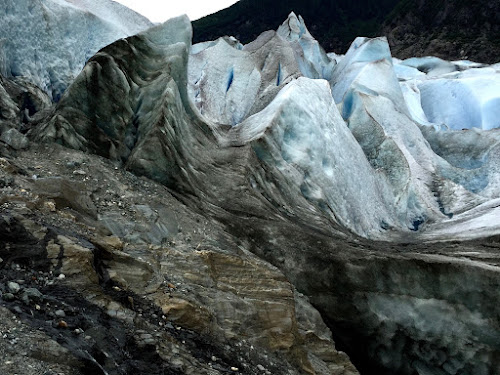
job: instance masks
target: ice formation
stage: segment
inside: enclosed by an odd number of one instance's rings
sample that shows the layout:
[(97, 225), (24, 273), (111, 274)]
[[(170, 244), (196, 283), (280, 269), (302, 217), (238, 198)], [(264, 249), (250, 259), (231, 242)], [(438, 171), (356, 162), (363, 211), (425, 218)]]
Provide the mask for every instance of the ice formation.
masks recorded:
[[(188, 34), (177, 42), (171, 30), (173, 21), (131, 39), (138, 45), (117, 60), (113, 45), (104, 49), (92, 59), (61, 101), (51, 121), (38, 135), (39, 139), (57, 140), (72, 147), (84, 149), (98, 148), (100, 153), (119, 160), (168, 184), (174, 183), (176, 170), (194, 186), (198, 175), (192, 171), (200, 169), (197, 152), (213, 154), (227, 151), (199, 151), (200, 135), (185, 135), (181, 142), (177, 130), (163, 143), (174, 145), (177, 153), (153, 157), (143, 155), (144, 138), (156, 143), (147, 133), (155, 134), (159, 119), (167, 115), (151, 98), (174, 84), (187, 116), (193, 116), (202, 128), (212, 129), (218, 147), (249, 147), (270, 176), (262, 178), (260, 169), (249, 164), (241, 177), (251, 176), (252, 186), (266, 199), (298, 216), (306, 217), (313, 210), (327, 220), (366, 238), (385, 239), (430, 232), (436, 227), (442, 232), (448, 222), (454, 227), (457, 220), (477, 220), (473, 208), (499, 197), (500, 179), (496, 170), (498, 136), (495, 130), (484, 130), (498, 127), (499, 69), (466, 62), (448, 62), (435, 58), (393, 60), (386, 38), (357, 38), (344, 56), (327, 55), (307, 30), (303, 20), (292, 13), (278, 30), (266, 32), (254, 41), (244, 46), (230, 36), (190, 47)], [(113, 79), (113, 90), (103, 87), (98, 100), (86, 94), (89, 81), (100, 82), (101, 70)], [(96, 105), (94, 100), (105, 101), (107, 95), (118, 98), (110, 106)], [(448, 129), (474, 128), (474, 133), (459, 135)], [(167, 74), (155, 75), (154, 69), (169, 72), (173, 79)], [(189, 155), (190, 162), (178, 158), (177, 154)], [(83, 111), (85, 116), (74, 120), (74, 113)], [(171, 113), (163, 122), (175, 123)], [(190, 138), (198, 139), (192, 147), (187, 145)], [(89, 104), (82, 105), (81, 97), (88, 97)], [(152, 56), (159, 60), (153, 64), (147, 61)], [(481, 142), (472, 145), (472, 138), (480, 138)], [(110, 110), (123, 115), (112, 117)], [(454, 148), (443, 139), (451, 139)], [(161, 100), (175, 100), (167, 95)], [(290, 196), (291, 188), (297, 196)]]
[(135, 34), (152, 26), (150, 21), (131, 10), (111, 0), (0, 0), (0, 11), (2, 15), (0, 21), (0, 74), (6, 77), (25, 77), (48, 93), (56, 102), (68, 86), (81, 71), (86, 61), (101, 48), (115, 40)]

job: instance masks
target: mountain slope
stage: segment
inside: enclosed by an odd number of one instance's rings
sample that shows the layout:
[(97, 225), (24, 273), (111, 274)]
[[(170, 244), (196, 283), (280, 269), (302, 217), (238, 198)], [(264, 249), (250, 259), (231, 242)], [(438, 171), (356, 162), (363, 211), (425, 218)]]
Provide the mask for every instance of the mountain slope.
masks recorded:
[(490, 63), (498, 62), (500, 58), (500, 2), (490, 0), (468, 1), (457, 1), (443, 0), (435, 1), (423, 0), (417, 1), (403, 0), (389, 16), (382, 29), (383, 33), (387, 35), (391, 45), (391, 49), (396, 56), (403, 58), (419, 55), (433, 55), (444, 58), (459, 59), (467, 58), (476, 61)]
[(400, 0), (385, 0), (374, 2), (367, 0), (350, 1), (346, 0), (316, 0), (307, 2), (296, 0), (289, 1), (253, 0), (241, 0), (232, 6), (216, 13), (193, 22), (194, 34), (194, 43), (201, 41), (215, 39), (220, 36), (227, 35), (233, 35), (244, 43), (252, 41), (262, 32), (270, 29), (275, 30), (287, 16), (292, 11), (303, 16), (311, 32), (327, 51), (345, 51), (354, 38), (360, 35), (367, 36), (376, 36), (379, 26), (387, 15)]
[(500, 36), (499, 29), (500, 19), (499, 2), (490, 0), (481, 0), (472, 2), (443, 0), (437, 1), (421, 0), (417, 1), (401, 0), (387, 0), (375, 2), (368, 0), (349, 1), (345, 0), (319, 0), (307, 2), (296, 1), (242, 0), (232, 6), (194, 22), (194, 42), (212, 40), (224, 35), (233, 35), (246, 44), (255, 38), (263, 31), (276, 28), (291, 10), (303, 16), (313, 35), (327, 51), (344, 53), (354, 38), (361, 35), (371, 37), (382, 35), (387, 35), (395, 57), (434, 55), (449, 59), (467, 58), (488, 63), (497, 62), (500, 50)]

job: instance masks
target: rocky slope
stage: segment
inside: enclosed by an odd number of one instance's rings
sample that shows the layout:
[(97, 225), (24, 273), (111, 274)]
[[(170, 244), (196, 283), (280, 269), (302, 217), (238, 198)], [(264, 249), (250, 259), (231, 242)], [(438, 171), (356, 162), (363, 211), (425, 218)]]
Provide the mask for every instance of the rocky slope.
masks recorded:
[[(41, 359), (36, 341), (23, 343), (19, 351), (0, 347), (10, 358), (1, 365), (8, 371), (35, 373), (30, 367), (70, 373), (143, 373), (352, 374), (432, 374), (498, 374), (500, 353), (498, 220), (500, 135), (496, 121), (499, 67), (431, 59), (393, 60), (386, 38), (356, 38), (345, 57), (327, 55), (308, 31), (302, 18), (292, 13), (281, 27), (244, 46), (229, 37), (192, 46), (190, 21), (183, 16), (107, 46), (93, 56), (56, 105), (48, 106), (40, 90), (19, 80), (2, 79), (2, 131), (0, 138), (2, 185), (0, 264), (2, 299), (8, 339), (15, 343), (31, 334), (55, 342)], [(432, 105), (448, 85), (454, 85), (453, 98), (440, 105)], [(453, 116), (467, 100), (474, 102), (459, 116)], [(22, 98), (27, 97), (39, 106), (26, 106)], [(479, 90), (484, 79), (491, 83), (488, 90)], [(64, 352), (64, 363), (50, 360)], [(18, 341), (13, 329), (12, 324), (20, 325)], [(19, 358), (26, 353), (31, 359), (23, 363)], [(468, 130), (451, 131), (465, 124)]]
[(357, 374), (347, 356), (336, 350), (330, 333), (319, 314), (278, 269), (256, 257), (235, 237), (228, 235), (221, 224), (184, 206), (165, 187), (123, 171), (107, 160), (60, 147), (31, 145), (29, 150), (1, 158), (0, 278), (2, 327), (2, 374), (37, 374), (42, 371), (72, 374), (211, 374), (227, 373), (258, 374), (270, 373), (281, 374)]

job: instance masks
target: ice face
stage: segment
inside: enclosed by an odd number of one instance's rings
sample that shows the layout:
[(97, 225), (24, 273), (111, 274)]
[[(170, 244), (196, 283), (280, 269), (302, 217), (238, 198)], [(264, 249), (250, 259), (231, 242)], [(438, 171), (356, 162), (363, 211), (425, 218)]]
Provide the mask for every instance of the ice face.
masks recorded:
[(190, 95), (201, 114), (211, 121), (234, 125), (240, 122), (247, 116), (257, 97), (261, 83), (262, 75), (248, 54), (231, 46), (221, 38), (217, 43), (191, 56), (189, 69)]
[(349, 89), (355, 87), (362, 87), (378, 94), (383, 95), (398, 103), (403, 110), (404, 108), (404, 101), (397, 77), (394, 72), (389, 46), (386, 38), (377, 38), (373, 39), (363, 38), (357, 38), (352, 44), (346, 54), (334, 69), (331, 81), (333, 97), (336, 103), (341, 103)]
[(425, 57), (416, 57), (407, 59), (401, 62), (401, 64), (407, 66), (415, 68), (424, 73), (430, 76), (437, 76), (457, 71), (458, 67), (454, 64), (436, 57), (429, 56)]
[(495, 67), (469, 61), (459, 61), (449, 62), (433, 57), (411, 58), (395, 64), (394, 69), (401, 85), (407, 105), (413, 119), (420, 124), (433, 126), (437, 129), (451, 129), (455, 130), (477, 128), (488, 130), (499, 127), (500, 87), (500, 75)]
[(463, 78), (453, 79), (442, 78), (423, 81), (419, 86), (422, 108), (429, 120), (434, 123), (443, 123), (452, 129), (482, 128), (487, 130), (500, 127), (500, 74), (480, 74), (468, 77), (466, 74)]
[(303, 76), (310, 78), (319, 78), (331, 80), (333, 70), (337, 62), (329, 57), (318, 43), (309, 32), (303, 19), (301, 16), (297, 17), (294, 12), (291, 12), (287, 19), (277, 30), (277, 34), (290, 43), (294, 49), (295, 55)]
[[(380, 237), (386, 226), (399, 226), (389, 202), (393, 200), (392, 194), (386, 182), (372, 169), (361, 148), (341, 117), (331, 95), (328, 82), (324, 80), (312, 80), (305, 78), (300, 78), (288, 84), (266, 108), (232, 129), (230, 135), (233, 139), (233, 144), (240, 145), (250, 143), (259, 159), (270, 169), (283, 177), (278, 186), (285, 191), (291, 188), (301, 197), (331, 218), (331, 220), (367, 237)], [(291, 205), (301, 206), (300, 200)], [(349, 171), (342, 166), (350, 165)]]
[(1, 18), (0, 23), (0, 40), (3, 40), (0, 61), (1, 74), (8, 77), (24, 76), (41, 88), (57, 101), (68, 86), (82, 69), (87, 60), (95, 54), (99, 49), (116, 40), (139, 32), (153, 26), (147, 19), (113, 1), (81, 0), (70, 1), (60, 0), (18, 0), (1, 0), (0, 5)]
[(189, 90), (190, 96), (201, 115), (210, 121), (234, 126), (252, 114), (262, 110), (290, 80), (301, 75), (300, 68), (290, 43), (282, 38), (274, 32), (270, 31), (262, 34), (258, 39), (242, 48), (236, 42), (222, 38), (217, 41), (194, 46), (191, 50), (191, 54), (189, 62)]
[(402, 81), (418, 79), (422, 79), (425, 77), (425, 73), (421, 71), (414, 67), (399, 63), (394, 65), (394, 70), (399, 80)]

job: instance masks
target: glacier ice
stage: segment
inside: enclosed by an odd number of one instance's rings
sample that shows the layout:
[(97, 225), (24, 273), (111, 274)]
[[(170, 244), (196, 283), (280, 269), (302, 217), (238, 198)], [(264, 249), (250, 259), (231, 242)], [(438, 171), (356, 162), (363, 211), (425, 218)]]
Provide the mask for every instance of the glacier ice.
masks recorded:
[(479, 128), (487, 130), (500, 127), (499, 117), (500, 97), (500, 74), (494, 67), (468, 61), (459, 61), (449, 62), (433, 57), (407, 59), (397, 63), (394, 67), (404, 93), (408, 108), (414, 120), (423, 125), (428, 125), (443, 129), (462, 129)]
[[(364, 156), (363, 152), (347, 127), (333, 101), (328, 82), (324, 80), (312, 80), (300, 78), (288, 84), (264, 110), (250, 117), (240, 124), (232, 128), (229, 134), (234, 146), (250, 143), (257, 156), (269, 169), (281, 174), (280, 188), (284, 190), (293, 187), (298, 194), (324, 212), (334, 221), (355, 232), (375, 237), (382, 231), (384, 226), (399, 226), (393, 219), (394, 213), (388, 203), (392, 198), (384, 181), (380, 180)], [(349, 171), (341, 166), (350, 165)]]
[(434, 123), (442, 123), (453, 129), (460, 129), (479, 128), (487, 130), (500, 127), (500, 74), (482, 74), (453, 79), (444, 78), (424, 80), (419, 86), (422, 108), (429, 120)]
[(218, 123), (236, 125), (252, 114), (259, 111), (267, 105), (274, 97), (292, 78), (300, 75), (299, 67), (295, 59), (293, 51), (289, 44), (275, 33), (271, 31), (262, 35), (256, 40), (241, 49), (229, 44), (223, 37), (213, 44), (207, 44), (203, 50), (196, 45), (192, 48), (189, 63), (189, 89), (190, 95), (199, 111), (206, 119)]
[(452, 63), (436, 57), (430, 56), (425, 57), (415, 57), (407, 59), (402, 61), (401, 64), (402, 65), (415, 68), (420, 71), (430, 76), (436, 76), (457, 71), (458, 67)]
[(244, 46), (232, 37), (221, 38), (216, 41), (205, 42), (192, 46), (189, 64), (189, 86), (190, 94), (200, 112), (207, 120), (235, 126), (249, 116), (263, 109), (291, 79), (300, 76), (330, 80), (337, 61), (329, 57), (307, 29), (303, 19), (292, 12), (284, 23), (278, 28), (277, 32), (272, 31), (264, 32), (254, 41)]
[[(471, 63), (449, 62), (433, 58), (393, 60), (386, 38), (357, 38), (344, 56), (326, 55), (308, 31), (303, 20), (292, 13), (278, 30), (263, 33), (253, 42), (243, 45), (234, 38), (226, 37), (192, 46), (190, 30), (185, 19), (177, 19), (106, 47), (93, 58), (63, 96), (49, 122), (35, 132), (38, 140), (55, 141), (84, 150), (96, 150), (122, 162), (137, 173), (150, 175), (168, 185), (179, 183), (180, 175), (195, 191), (200, 177), (195, 159), (221, 157), (215, 177), (228, 168), (234, 181), (251, 180), (247, 189), (296, 217), (309, 217), (314, 212), (335, 226), (341, 226), (363, 237), (382, 239), (432, 231), (434, 223), (445, 223), (498, 196), (499, 180), (495, 174), (497, 139), (489, 134), (481, 135), (480, 151), (474, 152), (472, 137), (459, 137), (442, 130), (452, 127), (446, 117), (441, 122), (432, 113), (445, 113), (446, 108), (436, 99), (449, 81), (475, 92), (466, 98), (480, 103), (476, 108), (469, 106), (467, 110), (489, 121), (486, 113), (495, 119), (496, 81), (489, 82), (489, 90), (479, 90), (486, 76), (495, 75), (494, 68)], [(251, 163), (234, 171), (224, 155), (239, 149), (241, 160), (254, 160), (245, 154), (252, 149), (259, 165), (266, 164), (265, 173)], [(175, 117), (195, 123), (202, 133), (177, 126)], [(87, 93), (89, 81), (101, 88), (97, 95)], [(462, 104), (464, 99), (458, 95), (455, 102), (449, 101), (451, 109)], [(458, 145), (454, 149), (444, 146), (446, 136)], [(458, 151), (461, 147), (469, 151), (460, 159)], [(166, 107), (161, 107), (152, 97), (160, 97)], [(211, 155), (199, 158), (196, 152)], [(198, 150), (193, 153), (182, 148)]]
[(110, 0), (99, 1), (95, 0), (0, 0), (0, 44), (1, 48), (0, 59), (0, 74), (6, 77), (25, 77), (48, 93), (57, 102), (67, 87), (80, 72), (85, 64), (99, 49), (116, 40), (142, 31), (152, 26), (148, 20), (120, 4)]
[(393, 69), (392, 59), (387, 39), (382, 37), (371, 39), (358, 37), (352, 44), (346, 54), (335, 68), (331, 81), (332, 87), (332, 92), (336, 103), (342, 102), (349, 89), (354, 87), (358, 87), (365, 91), (369, 90), (380, 95), (383, 95), (399, 103), (400, 108), (404, 110), (403, 98), (398, 80)]
[(303, 76), (310, 78), (320, 78), (330, 80), (334, 69), (337, 63), (336, 59), (331, 59), (316, 40), (312, 37), (307, 28), (303, 18), (300, 16), (297, 17), (295, 13), (291, 12), (287, 19), (277, 30), (277, 34), (289, 42), (294, 50), (297, 61)]

